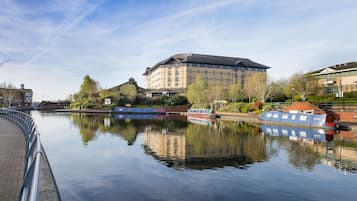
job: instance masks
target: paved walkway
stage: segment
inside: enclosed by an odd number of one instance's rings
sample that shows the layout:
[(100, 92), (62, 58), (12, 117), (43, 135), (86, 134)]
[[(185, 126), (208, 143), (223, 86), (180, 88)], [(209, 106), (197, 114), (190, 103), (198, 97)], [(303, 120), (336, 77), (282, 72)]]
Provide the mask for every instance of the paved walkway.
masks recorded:
[(22, 183), (24, 163), (24, 151), (25, 143), (24, 137), (22, 131), (13, 124), (4, 119), (0, 118), (0, 201), (4, 201), (17, 200), (18, 196)]

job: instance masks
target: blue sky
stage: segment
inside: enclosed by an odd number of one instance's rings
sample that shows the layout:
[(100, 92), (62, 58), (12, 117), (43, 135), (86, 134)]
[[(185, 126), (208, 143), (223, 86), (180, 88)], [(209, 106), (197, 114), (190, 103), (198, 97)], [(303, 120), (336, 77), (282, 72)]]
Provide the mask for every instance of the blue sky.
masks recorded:
[(357, 25), (357, 1), (352, 1), (256, 0), (231, 0), (223, 1), (203, 0), (179, 1), (175, 0), (127, 1), (76, 1), (72, 0), (34, 1), (26, 1), (0, 0), (0, 63), (6, 62), (0, 65), (0, 82), (10, 82), (18, 86), (22, 83), (34, 90), (34, 100), (53, 100), (62, 99), (78, 90), (84, 76), (88, 74), (100, 83), (103, 88), (115, 86), (133, 77), (142, 85), (144, 80), (142, 74), (146, 68), (174, 54), (187, 52), (251, 58), (251, 60), (273, 67), (268, 72), (272, 79), (287, 78), (295, 72), (305, 72), (334, 64), (357, 60)]

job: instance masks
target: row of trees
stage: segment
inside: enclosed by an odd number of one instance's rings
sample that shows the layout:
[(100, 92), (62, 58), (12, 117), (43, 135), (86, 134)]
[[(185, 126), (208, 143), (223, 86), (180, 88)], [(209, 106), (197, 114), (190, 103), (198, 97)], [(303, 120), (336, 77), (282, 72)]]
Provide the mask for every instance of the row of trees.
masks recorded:
[(71, 106), (73, 107), (77, 107), (90, 108), (99, 107), (103, 105), (106, 98), (111, 98), (112, 105), (116, 105), (130, 103), (134, 102), (137, 95), (137, 86), (136, 81), (132, 78), (129, 79), (129, 82), (123, 85), (118, 88), (112, 89), (102, 89), (97, 81), (91, 78), (90, 76), (86, 75), (83, 80), (82, 84), (81, 84), (79, 92), (75, 93), (71, 98), (72, 103)]
[(305, 76), (304, 74), (300, 73), (295, 74), (288, 79), (283, 79), (273, 82), (268, 79), (265, 73), (257, 73), (246, 79), (246, 81), (242, 87), (241, 83), (236, 83), (229, 86), (226, 86), (211, 84), (201, 77), (197, 77), (193, 83), (188, 88), (187, 95), (188, 101), (198, 107), (207, 107), (216, 101), (220, 100), (239, 101), (246, 100), (250, 103), (253, 99), (263, 103), (269, 99), (273, 99), (277, 101), (285, 101), (291, 97), (297, 100), (305, 101), (309, 95), (318, 93), (319, 86), (314, 78)]

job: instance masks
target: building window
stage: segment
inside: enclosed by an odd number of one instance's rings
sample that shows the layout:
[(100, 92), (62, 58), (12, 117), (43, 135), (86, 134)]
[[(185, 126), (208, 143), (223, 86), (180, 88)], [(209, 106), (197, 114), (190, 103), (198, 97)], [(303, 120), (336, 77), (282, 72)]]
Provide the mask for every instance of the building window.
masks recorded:
[(175, 85), (177, 87), (180, 85), (176, 82)]
[(205, 73), (206, 76), (208, 73), (207, 69), (204, 73)]

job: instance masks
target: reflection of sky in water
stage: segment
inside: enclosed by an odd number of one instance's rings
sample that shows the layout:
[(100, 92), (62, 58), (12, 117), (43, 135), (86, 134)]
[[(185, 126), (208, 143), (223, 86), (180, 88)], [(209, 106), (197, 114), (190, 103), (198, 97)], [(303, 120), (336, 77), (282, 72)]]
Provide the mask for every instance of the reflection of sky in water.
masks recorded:
[[(290, 158), (294, 150), (301, 146), (285, 138), (265, 137), (268, 159), (264, 162), (249, 164), (247, 169), (242, 170), (231, 166), (203, 170), (187, 169), (178, 169), (167, 167), (165, 162), (158, 161), (151, 155), (144, 152), (144, 130), (140, 130), (133, 144), (129, 146), (125, 138), (105, 130), (104, 117), (101, 122), (103, 128), (98, 129), (94, 138), (85, 145), (82, 141), (79, 128), (68, 116), (59, 115), (53, 116), (49, 114), (42, 116), (37, 113), (33, 114), (42, 136), (42, 141), (45, 148), (55, 175), (63, 200), (235, 200), (239, 199), (247, 200), (354, 200), (357, 195), (357, 174), (347, 172), (347, 176), (336, 169), (317, 163), (312, 169), (308, 169), (292, 165)], [(249, 140), (263, 136), (257, 135), (245, 138)], [(140, 124), (150, 123), (144, 121)], [(112, 127), (115, 121), (110, 123)]]

